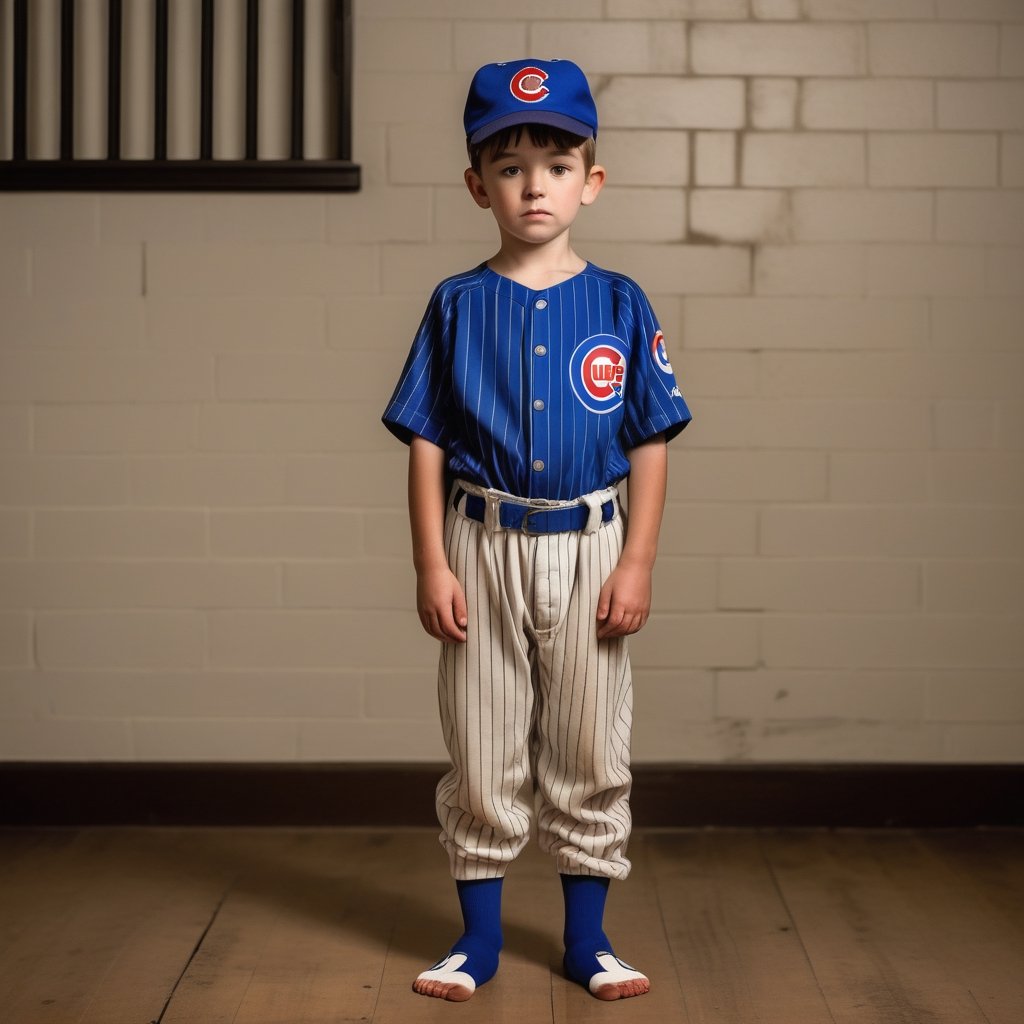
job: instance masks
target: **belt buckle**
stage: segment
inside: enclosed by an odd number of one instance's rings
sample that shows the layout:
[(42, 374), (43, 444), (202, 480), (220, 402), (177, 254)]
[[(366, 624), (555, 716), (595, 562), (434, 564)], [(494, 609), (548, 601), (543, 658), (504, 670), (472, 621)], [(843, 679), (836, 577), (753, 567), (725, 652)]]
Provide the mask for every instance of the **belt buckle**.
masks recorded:
[[(526, 506), (526, 511), (520, 526), (521, 531), (528, 535), (538, 535), (536, 534), (531, 534), (529, 527), (529, 517), (533, 514), (548, 511), (544, 507), (538, 507)], [(538, 534), (543, 531), (537, 531)]]

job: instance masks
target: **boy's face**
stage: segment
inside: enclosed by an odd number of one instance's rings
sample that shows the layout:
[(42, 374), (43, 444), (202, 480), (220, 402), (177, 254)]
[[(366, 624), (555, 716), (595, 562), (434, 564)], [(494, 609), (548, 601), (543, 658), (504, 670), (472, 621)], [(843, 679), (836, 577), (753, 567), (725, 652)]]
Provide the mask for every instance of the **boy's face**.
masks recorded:
[(477, 204), (492, 211), (504, 239), (509, 236), (525, 243), (543, 244), (568, 231), (581, 206), (593, 203), (604, 181), (605, 170), (596, 164), (588, 176), (579, 148), (564, 150), (552, 143), (543, 147), (535, 146), (524, 129), (518, 143), (511, 142), (507, 148), (492, 156), (486, 149), (482, 156), (480, 175), (470, 168), (465, 173), (466, 183)]

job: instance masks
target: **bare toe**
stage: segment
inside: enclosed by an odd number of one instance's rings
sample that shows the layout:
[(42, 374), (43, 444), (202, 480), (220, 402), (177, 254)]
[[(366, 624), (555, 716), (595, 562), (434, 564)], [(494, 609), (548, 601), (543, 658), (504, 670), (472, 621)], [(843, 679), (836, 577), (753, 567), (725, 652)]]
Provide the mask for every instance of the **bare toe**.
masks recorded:
[(469, 999), (474, 993), (464, 986), (457, 984), (451, 984), (447, 986), (443, 997), (451, 1001), (464, 1001)]
[(443, 982), (431, 979), (417, 978), (413, 983), (412, 987), (418, 993), (439, 998), (443, 998), (452, 1001), (466, 1001), (473, 995), (473, 991), (463, 985), (449, 982)]
[(650, 991), (650, 983), (648, 979), (636, 979), (615, 983), (606, 984), (598, 987), (594, 993), (600, 1000), (612, 1000), (645, 994)]

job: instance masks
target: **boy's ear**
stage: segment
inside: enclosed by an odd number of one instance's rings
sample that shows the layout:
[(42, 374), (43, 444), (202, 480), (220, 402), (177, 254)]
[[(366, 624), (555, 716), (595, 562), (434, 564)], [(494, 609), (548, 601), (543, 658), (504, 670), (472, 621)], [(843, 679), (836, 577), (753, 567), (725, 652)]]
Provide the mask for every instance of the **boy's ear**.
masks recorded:
[(465, 170), (464, 175), (464, 179), (469, 190), (474, 200), (479, 207), (486, 209), (490, 208), (490, 201), (487, 195), (485, 186), (480, 176), (470, 167)]
[(593, 203), (604, 184), (606, 179), (606, 172), (603, 166), (595, 164), (591, 169), (585, 185), (581, 199), (581, 205), (589, 205)]

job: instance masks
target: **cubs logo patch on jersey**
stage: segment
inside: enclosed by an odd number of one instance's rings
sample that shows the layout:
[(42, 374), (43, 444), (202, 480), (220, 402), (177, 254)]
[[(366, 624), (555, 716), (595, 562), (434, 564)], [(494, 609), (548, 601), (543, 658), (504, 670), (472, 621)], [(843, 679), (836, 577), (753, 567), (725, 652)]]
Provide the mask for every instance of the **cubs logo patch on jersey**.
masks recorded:
[(622, 406), (628, 353), (623, 341), (613, 335), (599, 334), (586, 339), (577, 346), (570, 360), (570, 382), (577, 398), (585, 408), (592, 412), (602, 414), (609, 413)]
[(663, 332), (661, 330), (657, 330), (652, 339), (651, 346), (651, 350), (655, 363), (662, 372), (666, 374), (673, 374), (673, 369), (669, 360), (665, 344)]

